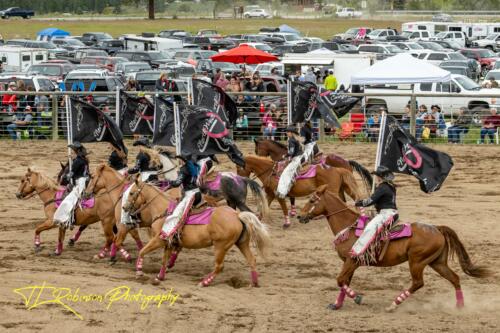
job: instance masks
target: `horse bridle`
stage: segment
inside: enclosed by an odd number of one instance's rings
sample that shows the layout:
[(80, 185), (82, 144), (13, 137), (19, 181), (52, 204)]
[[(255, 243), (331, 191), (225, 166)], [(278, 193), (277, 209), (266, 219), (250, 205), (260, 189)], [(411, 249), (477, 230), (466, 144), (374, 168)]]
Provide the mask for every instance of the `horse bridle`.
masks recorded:
[[(27, 200), (37, 195), (39, 195), (50, 189), (49, 185), (48, 187), (47, 185), (45, 188), (40, 191), (38, 191), (34, 186), (34, 191), (27, 195), (25, 196), (23, 195), (19, 198), (22, 200)], [(23, 189), (24, 191), (25, 184), (28, 183), (31, 185), (32, 185), (30, 181), (30, 177), (28, 177), (24, 180), (23, 181), (23, 185), (20, 192), (21, 194)]]
[[(136, 216), (141, 212), (159, 196), (163, 193), (159, 192), (153, 198), (142, 205), (136, 210), (133, 212), (131, 212), (128, 214)], [(142, 183), (140, 187), (138, 187), (138, 191), (132, 196), (130, 205), (128, 205), (132, 208), (135, 207), (135, 204), (139, 196), (146, 184), (147, 183)]]
[[(308, 212), (307, 214), (309, 214), (316, 208), (316, 204), (318, 203), (321, 198), (315, 193), (314, 193), (309, 201), (312, 205), (312, 206)], [(337, 214), (350, 209), (350, 208), (346, 206), (346, 207), (343, 208), (335, 211), (333, 213), (329, 213), (326, 215), (319, 215), (311, 219), (319, 219), (323, 218), (323, 217), (328, 219), (329, 217)]]
[[(85, 194), (95, 194), (95, 198), (100, 197), (107, 194), (110, 195), (113, 191), (121, 186), (125, 183), (126, 179), (127, 178), (125, 178), (116, 185), (112, 187), (112, 188), (108, 190), (106, 186), (104, 187), (106, 191), (106, 192), (98, 194), (97, 196), (97, 193), (94, 193), (95, 189), (95, 186), (102, 173), (100, 172), (99, 172), (96, 179), (95, 179), (93, 187), (91, 192), (89, 192), (85, 191)], [(93, 178), (91, 175), (91, 179)]]

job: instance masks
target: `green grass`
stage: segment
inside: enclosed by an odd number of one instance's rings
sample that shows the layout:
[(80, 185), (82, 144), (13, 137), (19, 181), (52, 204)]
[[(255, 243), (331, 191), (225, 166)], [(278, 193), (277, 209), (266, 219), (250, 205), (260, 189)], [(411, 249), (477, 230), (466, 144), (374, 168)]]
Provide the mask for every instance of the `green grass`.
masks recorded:
[(98, 31), (107, 32), (114, 36), (118, 36), (127, 33), (157, 32), (168, 29), (183, 29), (195, 34), (199, 29), (215, 29), (222, 34), (257, 33), (260, 27), (276, 27), (282, 24), (287, 24), (301, 31), (304, 36), (314, 36), (329, 39), (335, 34), (345, 32), (349, 27), (366, 26), (377, 28), (395, 27), (400, 28), (402, 22), (393, 20), (379, 20), (375, 21), (363, 20), (342, 20), (333, 18), (329, 19), (322, 18), (314, 20), (302, 19), (220, 19), (216, 20), (206, 19), (160, 19), (152, 21), (144, 19), (122, 20), (118, 21), (108, 20), (82, 21), (43, 21), (15, 19), (0, 21), (0, 31), (4, 39), (21, 38), (35, 38), (38, 31), (50, 27), (56, 27), (68, 31), (74, 35), (80, 35), (85, 32)]

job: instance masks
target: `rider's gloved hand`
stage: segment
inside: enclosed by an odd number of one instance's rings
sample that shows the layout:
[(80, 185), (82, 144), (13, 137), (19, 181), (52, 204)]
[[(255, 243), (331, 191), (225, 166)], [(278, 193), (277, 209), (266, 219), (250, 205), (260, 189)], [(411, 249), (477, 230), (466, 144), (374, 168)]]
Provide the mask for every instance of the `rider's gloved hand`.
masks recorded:
[(363, 200), (359, 200), (355, 202), (355, 206), (358, 207), (362, 207), (363, 205)]

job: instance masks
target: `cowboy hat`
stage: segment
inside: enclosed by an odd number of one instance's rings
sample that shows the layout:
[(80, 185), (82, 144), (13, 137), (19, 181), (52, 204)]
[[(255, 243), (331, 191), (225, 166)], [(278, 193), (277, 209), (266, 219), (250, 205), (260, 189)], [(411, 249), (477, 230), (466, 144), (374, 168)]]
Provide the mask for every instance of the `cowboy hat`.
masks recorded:
[(387, 167), (383, 166), (379, 166), (376, 170), (371, 172), (371, 174), (378, 176), (387, 181), (391, 181), (394, 180), (394, 175)]
[(296, 126), (292, 125), (290, 125), (286, 128), (286, 132), (290, 132), (295, 134), (298, 135), (300, 134), (298, 132)]
[(74, 141), (73, 143), (68, 145), (68, 147), (72, 149), (79, 155), (88, 155), (88, 153), (85, 147), (78, 141)]

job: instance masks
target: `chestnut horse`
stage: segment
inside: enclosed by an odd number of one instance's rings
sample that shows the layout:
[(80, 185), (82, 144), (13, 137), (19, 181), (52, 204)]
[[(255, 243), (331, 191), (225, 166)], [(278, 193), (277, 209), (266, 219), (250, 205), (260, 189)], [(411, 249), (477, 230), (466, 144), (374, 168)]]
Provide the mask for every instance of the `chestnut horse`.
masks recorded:
[[(28, 199), (37, 194), (44, 205), (45, 221), (36, 227), (34, 243), (35, 245), (35, 252), (39, 252), (41, 249), (40, 233), (58, 226), (53, 221), (53, 216), (56, 210), (56, 193), (60, 190), (60, 186), (51, 179), (43, 174), (28, 167), (27, 172), (21, 180), (16, 196), (19, 199)], [(108, 250), (113, 240), (114, 208), (117, 202), (112, 200), (111, 196), (114, 192), (118, 192), (116, 188), (109, 191), (101, 191), (95, 198), (95, 203), (93, 208), (82, 209), (77, 207), (75, 213), (75, 225), (89, 225), (101, 221), (106, 240), (105, 245), (97, 256), (102, 259)], [(60, 227), (59, 232), (58, 243), (55, 251), (55, 255), (60, 255), (63, 249), (63, 245), (66, 229)], [(132, 237), (138, 239), (138, 233), (134, 232)]]
[[(321, 185), (327, 184), (329, 189), (345, 200), (344, 192), (348, 194), (352, 199), (357, 200), (359, 196), (357, 184), (351, 172), (342, 168), (325, 168), (317, 166), (316, 175), (312, 178), (297, 180), (291, 189), (288, 195), (290, 197), (303, 197), (311, 194)], [(284, 227), (287, 227), (291, 224), (288, 216), (288, 209), (284, 199), (277, 198), (275, 194), (278, 184), (278, 178), (274, 173), (277, 162), (273, 161), (268, 158), (248, 154), (245, 158), (245, 168), (237, 167), (237, 174), (247, 177), (254, 173), (261, 181), (266, 192), (269, 206), (276, 197), (282, 209), (285, 219)]]
[[(473, 264), (464, 246), (453, 229), (446, 226), (437, 226), (420, 223), (411, 223), (412, 237), (391, 240), (384, 255), (375, 265), (379, 267), (391, 267), (409, 261), (412, 284), (409, 289), (401, 292), (386, 310), (393, 311), (406, 299), (424, 285), (423, 272), (428, 265), (453, 285), (456, 291), (456, 307), (463, 307), (464, 303), (463, 295), (460, 284), (459, 276), (449, 268), (447, 261), (455, 253), (458, 257), (460, 265), (465, 274), (478, 278), (488, 277), (490, 273), (487, 269)], [(339, 237), (335, 245), (337, 253), (344, 262), (342, 269), (337, 278), (337, 283), (340, 288), (340, 293), (335, 303), (329, 305), (329, 309), (336, 310), (341, 308), (346, 295), (354, 299), (357, 304), (361, 304), (361, 296), (351, 289), (349, 285), (355, 271), (360, 265), (348, 253), (357, 239), (355, 235), (356, 223), (360, 213), (350, 208), (325, 186), (321, 186), (301, 210), (299, 220), (303, 223), (307, 223), (314, 217), (323, 216), (327, 218), (331, 230), (334, 235), (342, 234), (347, 237)]]
[(160, 238), (161, 229), (165, 220), (166, 210), (170, 205), (172, 200), (164, 193), (152, 185), (136, 180), (135, 186), (131, 188), (128, 200), (124, 208), (127, 212), (140, 211), (140, 217), (143, 223), (151, 225), (155, 236), (145, 246), (140, 252), (136, 265), (137, 276), (143, 275), (142, 269), (144, 256), (149, 253), (159, 248), (164, 248), (161, 270), (155, 279), (154, 283), (164, 280), (168, 260), (174, 248), (199, 249), (214, 246), (215, 262), (215, 269), (202, 279), (200, 286), (208, 286), (223, 269), (224, 257), (229, 249), (235, 244), (246, 259), (251, 269), (251, 280), (253, 286), (258, 286), (258, 278), (256, 268), (256, 259), (250, 248), (251, 240), (255, 245), (262, 256), (271, 244), (266, 225), (262, 224), (252, 212), (238, 212), (227, 206), (219, 206), (214, 208), (208, 224), (198, 225), (185, 225), (182, 230), (181, 236), (170, 244)]

